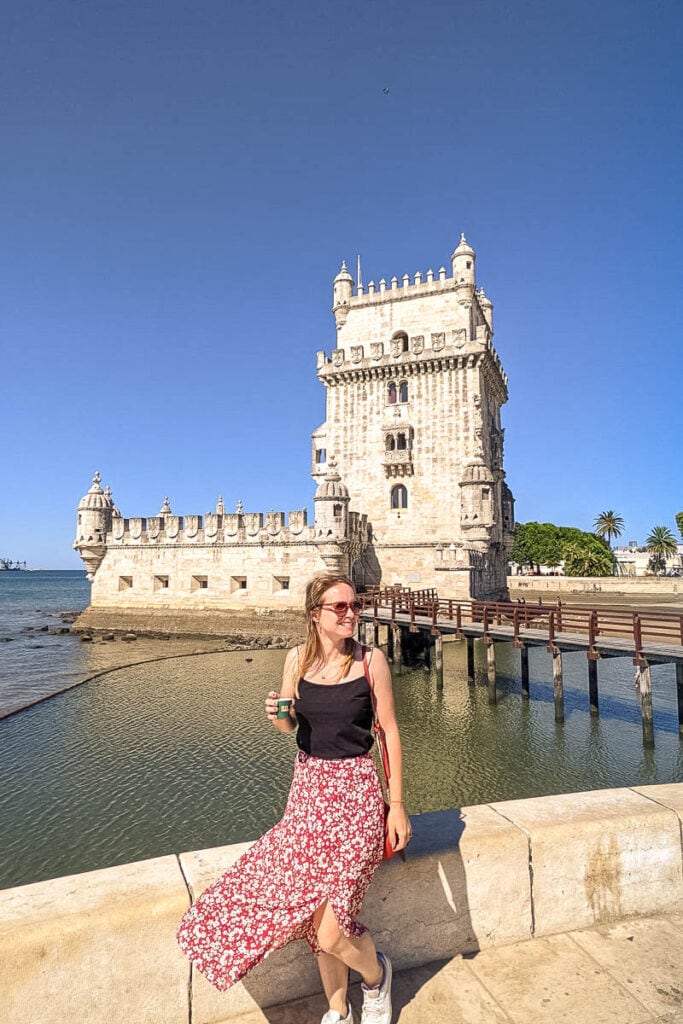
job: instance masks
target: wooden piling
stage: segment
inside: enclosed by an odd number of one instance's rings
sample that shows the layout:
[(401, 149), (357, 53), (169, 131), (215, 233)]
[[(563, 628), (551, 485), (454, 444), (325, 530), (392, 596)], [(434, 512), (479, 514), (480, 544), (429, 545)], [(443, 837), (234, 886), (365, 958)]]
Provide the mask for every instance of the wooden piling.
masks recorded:
[(392, 623), (390, 629), (392, 638), (393, 658), (393, 670), (395, 674), (401, 674), (403, 666), (402, 630), (399, 625)]
[(554, 702), (554, 712), (555, 722), (560, 723), (564, 722), (564, 702), (563, 685), (562, 656), (561, 651), (555, 648), (552, 653), (553, 682)]
[(444, 681), (443, 676), (443, 640), (440, 634), (434, 638), (434, 656), (433, 660), (435, 675), (436, 686), (438, 690), (442, 690)]
[(599, 716), (598, 678), (597, 659), (588, 657), (588, 664), (589, 698), (591, 716)]
[(489, 704), (495, 704), (497, 700), (496, 673), (495, 644), (492, 642), (487, 643), (487, 665), (488, 687), (488, 696)]
[(679, 735), (683, 736), (683, 663), (676, 663), (676, 679), (677, 695), (678, 713)]
[(643, 743), (645, 747), (654, 747), (654, 733), (650, 666), (643, 658), (638, 664), (636, 670), (636, 684), (640, 699)]
[(427, 643), (429, 654), (430, 683), (438, 686), (437, 660), (436, 641), (437, 637), (429, 636)]
[(474, 637), (467, 637), (466, 641), (467, 655), (467, 680), (469, 685), (475, 685), (475, 671), (474, 648)]
[(522, 646), (520, 650), (521, 662), (521, 691), (522, 699), (529, 700), (530, 695), (529, 686), (529, 652), (527, 646)]

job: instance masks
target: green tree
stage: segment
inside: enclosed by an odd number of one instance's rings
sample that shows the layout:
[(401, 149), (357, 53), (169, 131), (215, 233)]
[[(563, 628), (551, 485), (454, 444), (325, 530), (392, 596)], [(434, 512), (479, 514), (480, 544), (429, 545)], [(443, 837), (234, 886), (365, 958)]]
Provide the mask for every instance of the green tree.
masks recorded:
[(570, 543), (566, 545), (564, 555), (564, 574), (571, 577), (598, 577), (611, 576), (613, 572), (614, 558), (610, 551), (603, 547), (602, 549)]
[(609, 546), (611, 547), (612, 539), (617, 538), (622, 534), (624, 526), (624, 518), (612, 510), (608, 510), (600, 513), (596, 518), (594, 522), (595, 534), (602, 539), (606, 539)]
[[(612, 571), (614, 557), (606, 541), (575, 527), (563, 527), (548, 523), (517, 523), (515, 530), (515, 539), (510, 559), (522, 565), (538, 565), (557, 566), (567, 558), (567, 550), (572, 548), (573, 554), (572, 565), (578, 568), (571, 575), (609, 575)], [(579, 571), (577, 552), (593, 554), (583, 559), (584, 572)]]
[(683, 539), (683, 511), (676, 514), (675, 517), (676, 524), (682, 539)]
[(677, 543), (675, 537), (669, 528), (665, 526), (654, 526), (646, 541), (646, 549), (650, 554), (649, 568), (655, 572), (665, 571), (667, 558), (677, 553)]

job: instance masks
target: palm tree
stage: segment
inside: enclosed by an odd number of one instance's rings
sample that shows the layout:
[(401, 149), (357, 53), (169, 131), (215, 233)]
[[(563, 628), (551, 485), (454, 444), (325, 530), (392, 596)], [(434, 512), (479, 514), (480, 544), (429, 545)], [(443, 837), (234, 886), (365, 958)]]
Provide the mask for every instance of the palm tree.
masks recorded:
[(612, 538), (617, 538), (622, 534), (624, 525), (624, 518), (612, 510), (599, 513), (594, 522), (595, 534), (602, 539), (607, 538), (608, 545), (611, 547)]
[(669, 528), (665, 526), (654, 526), (646, 541), (646, 550), (651, 553), (649, 568), (656, 572), (665, 572), (667, 558), (677, 553), (677, 543), (675, 537)]

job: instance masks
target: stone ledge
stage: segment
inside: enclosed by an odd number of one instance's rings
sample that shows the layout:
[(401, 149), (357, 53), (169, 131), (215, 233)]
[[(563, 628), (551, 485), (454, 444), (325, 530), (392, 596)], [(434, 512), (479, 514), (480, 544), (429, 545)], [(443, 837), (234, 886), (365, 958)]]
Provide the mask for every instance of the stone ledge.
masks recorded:
[[(584, 926), (683, 907), (681, 824), (683, 783), (537, 798), (414, 816), (415, 836), (406, 865), (396, 859), (382, 867), (368, 895), (361, 917), (400, 969)], [(314, 963), (303, 943), (293, 944), (276, 953), (225, 995), (217, 992), (195, 971), (191, 986), (189, 966), (175, 944), (175, 929), (192, 893), (201, 891), (240, 856), (249, 843), (126, 865), (0, 892), (0, 945), (4, 965), (0, 982), (0, 1019), (16, 1024), (60, 1024), (77, 1020), (95, 1024), (220, 1024), (316, 992), (320, 987)]]

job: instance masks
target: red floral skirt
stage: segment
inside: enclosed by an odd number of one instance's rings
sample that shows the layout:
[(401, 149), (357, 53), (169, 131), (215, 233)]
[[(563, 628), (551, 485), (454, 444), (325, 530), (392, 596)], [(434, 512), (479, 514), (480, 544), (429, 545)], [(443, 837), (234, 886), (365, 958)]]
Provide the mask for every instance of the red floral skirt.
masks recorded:
[(201, 973), (218, 989), (226, 990), (273, 951), (296, 939), (305, 939), (315, 954), (321, 952), (311, 916), (327, 900), (344, 935), (358, 938), (367, 930), (356, 918), (367, 889), (383, 855), (384, 813), (380, 782), (371, 756), (326, 761), (299, 752), (283, 819), (256, 842), (226, 873), (202, 894), (182, 918), (177, 935), (179, 945)]

